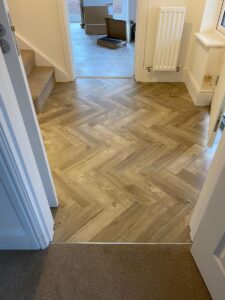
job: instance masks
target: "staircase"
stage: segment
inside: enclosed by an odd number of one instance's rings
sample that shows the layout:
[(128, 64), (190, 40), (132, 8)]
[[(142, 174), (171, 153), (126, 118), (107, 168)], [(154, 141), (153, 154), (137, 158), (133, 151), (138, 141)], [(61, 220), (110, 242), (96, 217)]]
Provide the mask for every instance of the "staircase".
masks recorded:
[(43, 109), (47, 101), (47, 99), (51, 92), (55, 84), (54, 69), (53, 67), (44, 67), (36, 66), (35, 61), (34, 51), (30, 50), (21, 50), (21, 54), (25, 70), (27, 76), (30, 89), (33, 100), (34, 106), (37, 113), (41, 112)]

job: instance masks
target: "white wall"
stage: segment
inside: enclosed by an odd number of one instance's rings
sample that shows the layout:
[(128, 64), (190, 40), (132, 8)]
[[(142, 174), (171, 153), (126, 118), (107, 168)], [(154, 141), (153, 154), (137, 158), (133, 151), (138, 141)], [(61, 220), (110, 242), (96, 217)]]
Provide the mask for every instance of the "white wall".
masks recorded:
[(9, 6), (13, 21), (15, 25), (21, 47), (35, 49), (37, 65), (53, 65), (56, 70), (56, 77), (57, 81), (66, 81), (71, 80), (70, 71), (68, 64), (68, 58), (65, 52), (65, 48), (66, 44), (64, 39), (66, 34), (63, 30), (63, 25), (60, 18), (62, 13), (60, 10), (60, 5), (61, 1), (57, 0), (15, 0), (8, 0)]
[(128, 0), (129, 4), (129, 20), (134, 21), (135, 23), (136, 19), (136, 14), (137, 0)]
[(185, 33), (184, 40), (187, 39), (185, 47), (187, 46), (188, 48), (186, 54), (185, 68), (188, 69), (190, 64), (193, 61), (194, 53), (196, 45), (196, 39), (194, 35), (194, 33), (199, 32), (205, 7), (206, 0), (197, 0), (199, 1), (188, 0), (187, 3), (187, 15), (185, 29)]

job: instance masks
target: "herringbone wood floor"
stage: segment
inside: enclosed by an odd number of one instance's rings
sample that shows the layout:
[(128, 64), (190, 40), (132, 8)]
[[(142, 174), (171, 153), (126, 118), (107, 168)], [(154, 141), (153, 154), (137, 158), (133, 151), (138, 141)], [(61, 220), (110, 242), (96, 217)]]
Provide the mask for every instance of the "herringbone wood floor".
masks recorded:
[(103, 242), (190, 242), (188, 225), (191, 213), (198, 197), (206, 174), (216, 149), (206, 149), (206, 143), (209, 113), (208, 109), (195, 107), (183, 84), (138, 84), (131, 80), (120, 80), (80, 79), (75, 83), (57, 84), (49, 99), (45, 111), (38, 115), (59, 199), (60, 206), (55, 212), (55, 241), (86, 242), (92, 241)]

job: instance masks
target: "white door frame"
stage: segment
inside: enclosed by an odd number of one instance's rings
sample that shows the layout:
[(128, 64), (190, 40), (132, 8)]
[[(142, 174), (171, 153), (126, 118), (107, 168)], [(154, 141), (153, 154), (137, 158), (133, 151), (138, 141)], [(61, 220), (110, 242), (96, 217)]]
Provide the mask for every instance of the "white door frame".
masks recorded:
[[(191, 236), (192, 241), (193, 241), (200, 226), (202, 220), (208, 207), (209, 203), (213, 200), (212, 197), (213, 194), (216, 186), (224, 167), (225, 163), (225, 132), (224, 132), (213, 161), (211, 167), (209, 171), (202, 190), (198, 201), (196, 205), (190, 222)], [(225, 193), (225, 189), (224, 187), (224, 191)]]
[(225, 105), (225, 59), (224, 59), (218, 82), (213, 97), (211, 105), (210, 116), (210, 120), (208, 138), (208, 147), (212, 147), (218, 133), (223, 116)]
[(149, 15), (149, 7), (151, 3), (149, 0), (138, 0), (137, 3), (136, 33), (135, 44), (135, 78), (137, 82), (143, 82), (144, 80), (144, 74), (143, 69), (144, 71), (145, 53), (145, 47), (147, 35), (147, 27)]
[[(221, 171), (222, 173), (223, 164), (225, 164), (224, 150), (225, 148), (225, 132), (224, 132), (221, 139), (220, 143), (211, 166), (199, 197), (198, 201), (196, 205), (190, 222), (191, 236), (192, 242), (195, 237), (205, 213), (212, 196), (212, 194), (219, 178)], [(220, 119), (222, 118), (222, 114), (224, 110), (224, 106), (225, 86), (224, 82), (225, 72), (225, 61), (224, 61), (221, 72), (219, 81), (215, 91), (210, 115), (209, 138), (209, 143), (211, 147), (218, 130), (220, 123)], [(214, 128), (217, 122), (218, 127), (214, 133)], [(221, 151), (221, 147), (223, 147), (223, 151)]]
[(70, 25), (69, 19), (69, 15), (67, 3), (67, 0), (57, 0), (58, 12), (60, 20), (61, 34), (62, 36), (64, 55), (66, 62), (67, 69), (69, 76), (69, 80), (73, 82), (76, 78), (75, 66), (74, 66), (72, 50), (72, 46), (70, 30), (69, 24)]
[(225, 210), (225, 186), (224, 182), (225, 178), (225, 132), (224, 132), (209, 173), (206, 180), (199, 202), (196, 207), (195, 211), (193, 215), (191, 224), (195, 226), (192, 229), (192, 237), (195, 239), (192, 247), (192, 254), (196, 262), (210, 292), (214, 300), (215, 299), (224, 299), (225, 295), (225, 283), (224, 260), (224, 248), (225, 226), (224, 212)]
[(3, 54), (1, 48), (0, 51), (0, 124), (0, 179), (8, 195), (8, 201), (10, 201), (12, 209), (21, 226), (15, 228), (7, 231), (2, 232), (0, 227), (0, 250), (5, 249), (9, 250), (14, 249), (18, 250), (23, 249), (37, 250), (46, 248), (53, 239), (53, 229), (54, 223), (49, 206), (45, 191), (37, 166), (36, 162), (29, 139), (19, 107)]
[(46, 153), (43, 142), (38, 123), (36, 114), (34, 109), (33, 102), (27, 80), (22, 60), (20, 56), (16, 47), (15, 41), (10, 25), (10, 21), (8, 17), (9, 9), (7, 4), (7, 0), (0, 0), (0, 17), (1, 23), (5, 26), (6, 30), (6, 34), (4, 37), (9, 43), (11, 48), (10, 52), (4, 55), (5, 60), (14, 89), (23, 118), (33, 151), (37, 164), (44, 186), (48, 199), (50, 207), (58, 207), (58, 201), (52, 177)]
[[(225, 154), (224, 156), (225, 148), (225, 132), (224, 132), (213, 161), (202, 190), (198, 201), (195, 207), (190, 223), (191, 233), (191, 238), (193, 242), (200, 225), (203, 218), (210, 202), (217, 183), (222, 172), (224, 167), (225, 161)], [(224, 187), (224, 191), (225, 193), (225, 189)]]
[[(145, 46), (146, 32), (146, 27), (148, 16), (149, 0), (137, 0), (136, 15), (137, 15), (136, 22), (136, 30), (135, 53), (135, 79), (138, 81), (142, 81), (143, 72), (144, 64)], [(65, 55), (67, 58), (67, 63), (69, 67), (72, 80), (76, 79), (76, 66), (73, 60), (72, 50), (71, 37), (69, 26), (69, 17), (68, 8), (66, 0), (57, 0), (61, 25), (62, 32), (64, 43), (63, 43)], [(125, 0), (128, 1), (130, 0)]]

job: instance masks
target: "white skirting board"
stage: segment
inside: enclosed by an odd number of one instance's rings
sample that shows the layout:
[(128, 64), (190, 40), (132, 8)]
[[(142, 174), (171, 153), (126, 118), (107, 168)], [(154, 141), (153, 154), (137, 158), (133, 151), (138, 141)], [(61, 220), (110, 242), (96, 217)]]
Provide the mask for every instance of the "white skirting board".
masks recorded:
[(211, 103), (213, 97), (214, 91), (212, 90), (202, 90), (198, 83), (194, 77), (189, 70), (186, 70), (184, 78), (184, 82), (194, 103), (197, 106), (209, 106)]

